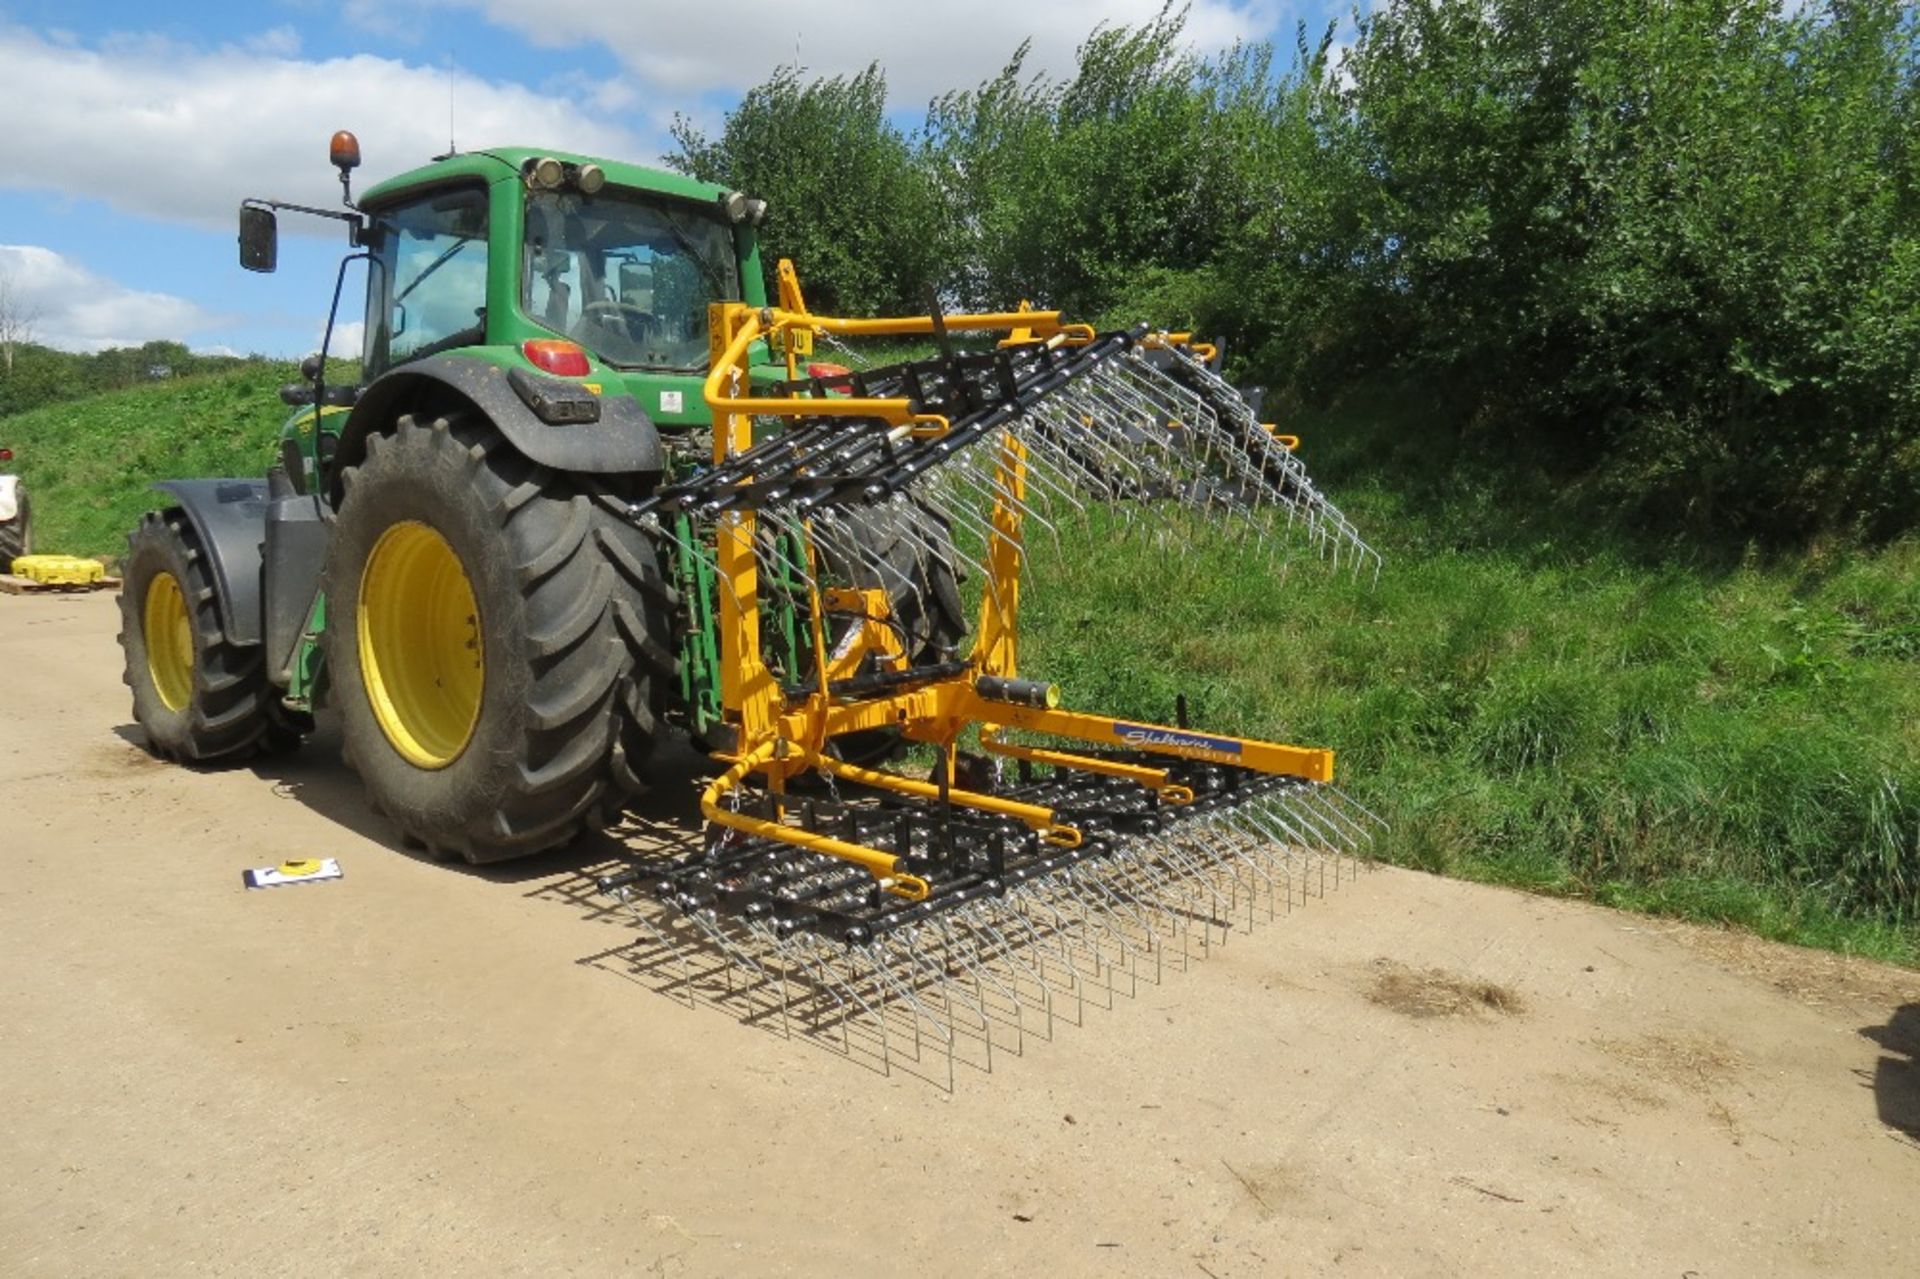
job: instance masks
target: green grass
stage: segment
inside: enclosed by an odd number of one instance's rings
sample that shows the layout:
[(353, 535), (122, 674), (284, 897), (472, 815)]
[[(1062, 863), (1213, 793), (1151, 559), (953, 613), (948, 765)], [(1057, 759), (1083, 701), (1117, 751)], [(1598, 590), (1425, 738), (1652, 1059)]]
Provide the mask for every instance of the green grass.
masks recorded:
[(16, 450), (15, 468), (31, 491), (37, 550), (81, 555), (116, 555), (142, 512), (160, 504), (163, 496), (150, 490), (152, 480), (201, 476), (263, 476), (273, 456), (280, 427), (290, 412), (276, 396), (279, 385), (298, 379), (292, 364), (260, 364), (217, 375), (158, 382), (60, 403), (0, 419), (0, 441)]
[[(1040, 579), (1028, 596), (1026, 662), (1086, 710), (1166, 718), (1184, 692), (1197, 725), (1335, 748), (1343, 786), (1393, 824), (1379, 851), (1404, 865), (1698, 920), (1730, 923), (1772, 937), (1914, 964), (1920, 956), (1920, 540), (1873, 551), (1826, 548), (1769, 561), (1734, 549), (1649, 545), (1610, 527), (1526, 468), (1480, 471), (1448, 454), (1401, 401), (1387, 397), (1295, 421), (1309, 465), (1388, 559), (1378, 585), (1331, 575), (1312, 557), (1296, 557), (1283, 576), (1219, 543), (1177, 557), (1097, 537), (1070, 537), (1061, 554), (1036, 545)], [(116, 553), (160, 477), (264, 473), (285, 411), (273, 392), (293, 371), (277, 366), (118, 391), (0, 420), (34, 494), (42, 546), (81, 554)]]
[(1196, 725), (1336, 749), (1342, 785), (1393, 824), (1379, 851), (1399, 864), (1704, 921), (1732, 923), (1771, 937), (1912, 963), (1920, 957), (1920, 540), (1869, 553), (1816, 552), (1766, 563), (1638, 545), (1559, 509), (1522, 475), (1511, 476), (1510, 514), (1492, 477), (1448, 466), (1411, 471), (1393, 464), (1405, 411), (1375, 405), (1289, 424), (1306, 435), (1305, 457), (1388, 560), (1377, 585), (1331, 574), (1312, 556), (1296, 556), (1283, 575), (1218, 543), (1176, 557), (1097, 536), (1073, 538), (1030, 595), (1023, 663), (1063, 684), (1070, 704), (1113, 714), (1170, 717), (1177, 693), (1186, 693)]

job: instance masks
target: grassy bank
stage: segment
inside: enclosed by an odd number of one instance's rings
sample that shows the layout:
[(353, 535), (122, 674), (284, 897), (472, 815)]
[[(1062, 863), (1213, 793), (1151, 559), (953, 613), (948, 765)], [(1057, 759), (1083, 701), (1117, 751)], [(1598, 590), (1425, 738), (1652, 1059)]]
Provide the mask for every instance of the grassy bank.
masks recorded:
[(1443, 461), (1404, 466), (1405, 408), (1372, 404), (1302, 422), (1308, 461), (1388, 560), (1377, 585), (1330, 574), (1312, 557), (1296, 558), (1283, 577), (1223, 546), (1175, 557), (1095, 538), (1074, 540), (1034, 593), (1027, 656), (1036, 671), (1063, 681), (1074, 705), (1165, 718), (1184, 691), (1198, 725), (1336, 748), (1343, 786), (1393, 824), (1379, 851), (1403, 865), (1749, 928), (1768, 936), (1915, 963), (1920, 953), (1920, 541), (1870, 553), (1810, 553), (1768, 563), (1735, 555), (1680, 555), (1593, 530), (1542, 484), (1470, 474)]
[[(1482, 471), (1438, 451), (1403, 401), (1385, 397), (1288, 424), (1304, 433), (1307, 462), (1388, 559), (1378, 584), (1332, 575), (1311, 558), (1296, 558), (1282, 576), (1220, 544), (1178, 558), (1098, 538), (1071, 538), (1060, 554), (1036, 547), (1042, 579), (1030, 596), (1028, 659), (1034, 671), (1062, 681), (1074, 706), (1164, 718), (1184, 691), (1198, 725), (1336, 748), (1345, 787), (1393, 823), (1382, 854), (1410, 866), (1749, 928), (1772, 937), (1920, 963), (1920, 541), (1875, 551), (1817, 550), (1765, 561), (1737, 550), (1649, 546), (1591, 516), (1560, 487), (1523, 467)], [(273, 391), (292, 371), (270, 368), (135, 388), (0, 420), (0, 434), (20, 452), (47, 548), (113, 554), (163, 476), (262, 473), (284, 412)]]
[(263, 476), (288, 410), (277, 397), (278, 386), (298, 378), (292, 364), (259, 364), (221, 374), (153, 382), (0, 418), (0, 441), (16, 450), (15, 468), (32, 491), (37, 547), (43, 551), (88, 555), (121, 553), (127, 531), (161, 498), (148, 487), (152, 480), (201, 476)]

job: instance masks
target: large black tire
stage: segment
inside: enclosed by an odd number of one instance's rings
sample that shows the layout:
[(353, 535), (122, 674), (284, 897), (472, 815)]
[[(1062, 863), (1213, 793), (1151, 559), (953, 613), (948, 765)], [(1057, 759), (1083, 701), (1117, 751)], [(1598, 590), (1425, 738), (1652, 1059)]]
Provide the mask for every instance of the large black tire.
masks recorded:
[(32, 554), (31, 508), (27, 492), (23, 486), (16, 486), (17, 510), (15, 518), (0, 523), (0, 573), (10, 572), (12, 559)]
[[(649, 684), (672, 673), (672, 658), (658, 638), (669, 633), (656, 552), (644, 533), (601, 509), (572, 478), (527, 461), (478, 415), (449, 414), (428, 422), (404, 415), (389, 435), (370, 437), (364, 461), (343, 473), (343, 491), (324, 572), (330, 618), (324, 641), (348, 761), (359, 773), (374, 805), (434, 856), (484, 863), (540, 852), (617, 818), (627, 798), (638, 790), (656, 732)], [(427, 526), (456, 558), (471, 590), (481, 687), (469, 734), (445, 763), (427, 767), (405, 754), (372, 705), (363, 657), (362, 579), (381, 537), (400, 525)]]
[[(829, 556), (828, 568), (863, 589), (886, 588), (892, 617), (910, 662), (922, 666), (951, 658), (968, 628), (952, 558), (944, 562), (926, 553), (927, 546), (951, 546), (951, 534), (943, 520), (917, 503), (869, 508), (842, 516), (856, 531), (863, 545), (893, 570), (883, 573), (869, 564), (839, 565)], [(839, 756), (851, 763), (877, 765), (899, 754), (906, 742), (896, 728), (881, 728), (842, 736), (833, 743)]]
[(885, 574), (868, 564), (840, 565), (830, 555), (828, 568), (865, 589), (887, 589), (891, 612), (909, 659), (916, 664), (934, 663), (951, 655), (968, 628), (952, 560), (945, 563), (926, 553), (926, 545), (951, 545), (951, 535), (943, 520), (917, 503), (867, 508), (846, 513), (842, 519), (854, 528), (862, 544), (892, 569)]
[(277, 693), (268, 682), (261, 646), (232, 644), (220, 624), (215, 585), (203, 549), (181, 509), (147, 513), (130, 536), (120, 601), (126, 684), (131, 688), (134, 718), (144, 730), (151, 753), (181, 763), (238, 763), (260, 752), (296, 746), (299, 738), (288, 717), (277, 713)]

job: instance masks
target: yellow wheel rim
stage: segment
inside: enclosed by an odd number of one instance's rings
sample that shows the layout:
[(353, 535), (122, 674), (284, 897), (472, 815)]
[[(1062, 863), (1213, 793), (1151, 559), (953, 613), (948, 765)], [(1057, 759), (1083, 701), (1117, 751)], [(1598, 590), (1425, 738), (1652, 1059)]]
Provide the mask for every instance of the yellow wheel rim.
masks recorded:
[(390, 526), (377, 541), (362, 570), (357, 611), (357, 637), (363, 682), (376, 719), (395, 750), (412, 763), (427, 770), (447, 767), (464, 752), (479, 718), (484, 687), (484, 669), (480, 622), (475, 596), (458, 556), (440, 534), (421, 522), (407, 521)]
[(183, 711), (192, 697), (194, 652), (192, 627), (181, 585), (171, 573), (161, 572), (149, 581), (144, 601), (143, 633), (151, 682), (164, 705), (172, 711)]

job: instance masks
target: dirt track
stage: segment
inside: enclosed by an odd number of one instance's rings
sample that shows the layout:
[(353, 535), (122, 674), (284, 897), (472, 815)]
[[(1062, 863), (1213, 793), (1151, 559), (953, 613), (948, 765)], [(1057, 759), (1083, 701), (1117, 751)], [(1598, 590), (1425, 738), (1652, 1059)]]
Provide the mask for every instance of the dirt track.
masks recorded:
[[(658, 994), (623, 956), (632, 931), (590, 895), (587, 874), (621, 860), (611, 840), (486, 875), (437, 866), (395, 850), (325, 737), (289, 763), (201, 775), (155, 763), (132, 743), (109, 597), (0, 598), (0, 1098), (0, 1274), (303, 1273), (1022, 1273), (1228, 1276), (1307, 1273), (1913, 1274), (1920, 1207), (1920, 975), (1394, 870), (1375, 871), (1084, 1019), (943, 1089)], [(341, 858), (344, 881), (269, 892), (244, 892), (240, 871), (300, 854)], [(657, 800), (639, 838), (673, 837), (688, 808), (686, 782)]]

